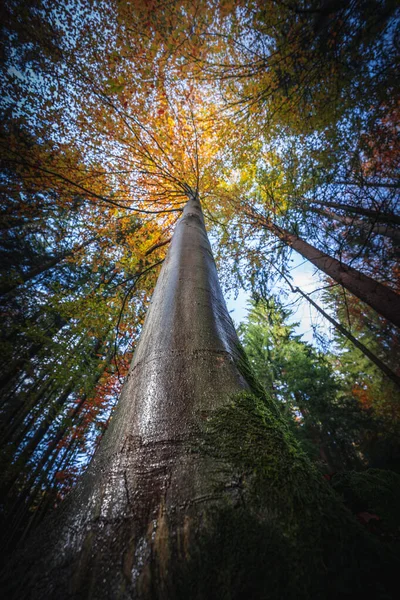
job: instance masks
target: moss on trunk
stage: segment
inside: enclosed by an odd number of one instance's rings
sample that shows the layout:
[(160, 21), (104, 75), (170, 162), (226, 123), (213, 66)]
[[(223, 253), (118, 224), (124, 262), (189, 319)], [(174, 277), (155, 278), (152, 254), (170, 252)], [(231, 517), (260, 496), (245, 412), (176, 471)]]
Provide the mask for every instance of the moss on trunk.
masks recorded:
[[(229, 405), (215, 412), (208, 420), (203, 433), (202, 451), (218, 460), (225, 460), (234, 474), (232, 482), (238, 488), (235, 501), (231, 493), (225, 503), (209, 511), (195, 544), (191, 544), (190, 558), (185, 565), (174, 572), (175, 585), (172, 597), (200, 599), (309, 599), (352, 598), (362, 594), (364, 598), (395, 598), (394, 569), (400, 565), (393, 545), (372, 534), (358, 522), (342, 499), (311, 465), (278, 412), (274, 400), (243, 393), (233, 398)], [(396, 476), (391, 474), (392, 490), (396, 485)], [(389, 478), (375, 473), (375, 479)], [(363, 474), (357, 474), (356, 479), (362, 480)], [(387, 485), (382, 496), (387, 496)]]

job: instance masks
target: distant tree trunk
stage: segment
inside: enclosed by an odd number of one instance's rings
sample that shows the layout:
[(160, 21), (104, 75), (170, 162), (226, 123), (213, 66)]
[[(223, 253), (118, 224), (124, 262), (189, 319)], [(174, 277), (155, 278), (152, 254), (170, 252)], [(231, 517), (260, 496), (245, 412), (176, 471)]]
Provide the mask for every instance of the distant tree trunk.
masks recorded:
[[(35, 421), (41, 415), (31, 415), (32, 408), (40, 406), (44, 398), (48, 399), (56, 387), (53, 379), (49, 377), (39, 386), (36, 381), (32, 387), (32, 391), (27, 398), (22, 397), (20, 401), (15, 408), (15, 412), (7, 414), (3, 420), (2, 427), (0, 430), (1, 442), (1, 446), (5, 446), (11, 441), (16, 448), (23, 440)], [(35, 386), (38, 389), (34, 390)]]
[(355, 186), (361, 188), (367, 187), (372, 188), (392, 188), (396, 189), (400, 188), (400, 184), (397, 182), (368, 182), (365, 180), (356, 181), (344, 180), (340, 181), (340, 180), (333, 183), (337, 185)]
[(378, 357), (372, 352), (361, 342), (356, 338), (341, 324), (334, 319), (325, 311), (308, 295), (299, 288), (291, 286), (294, 293), (299, 293), (327, 320), (344, 336), (362, 352), (366, 356), (388, 377), (400, 388), (400, 377)]
[(332, 458), (331, 454), (322, 437), (321, 427), (316, 424), (311, 414), (309, 409), (299, 393), (295, 392), (294, 394), (297, 405), (302, 415), (307, 428), (307, 432), (315, 446), (318, 450), (320, 458), (330, 472), (334, 471), (337, 467), (337, 456), (336, 458), (336, 463)]
[(400, 216), (394, 213), (376, 210), (369, 209), (359, 206), (353, 206), (353, 205), (336, 202), (312, 200), (311, 204), (316, 204), (320, 206), (325, 207), (333, 208), (360, 215), (368, 217), (372, 220), (376, 222), (382, 222), (387, 223), (400, 224)]
[[(74, 421), (75, 417), (80, 413), (88, 397), (87, 394), (82, 394), (82, 396), (66, 416), (67, 420), (62, 421), (58, 429), (54, 432), (49, 440), (46, 448), (40, 458), (34, 466), (34, 470), (29, 476), (29, 481), (25, 484), (27, 496), (31, 488), (34, 484), (36, 479), (45, 466), (49, 458), (56, 449), (58, 444), (68, 430), (69, 426), (68, 421)], [(110, 349), (106, 357), (105, 363), (100, 371), (97, 373), (93, 383), (93, 390), (109, 366), (112, 355), (112, 349)], [(98, 351), (101, 347), (101, 340), (96, 346), (95, 351)]]
[[(24, 473), (24, 471), (18, 471), (15, 480), (16, 481), (19, 475), (24, 482), (22, 492), (20, 489), (15, 495), (8, 498), (4, 493), (4, 508), (7, 515), (7, 519), (6, 528), (4, 532), (4, 538), (11, 547), (14, 538), (18, 539), (18, 529), (19, 521), (30, 516), (30, 509), (33, 503), (39, 496), (43, 495), (44, 490), (49, 494), (46, 484), (48, 475), (59, 456), (57, 452), (57, 446), (68, 430), (68, 421), (72, 421), (79, 415), (87, 400), (87, 395), (83, 394), (82, 396), (67, 416), (67, 420), (62, 421), (60, 426), (56, 432), (50, 438), (44, 451), (34, 464), (33, 469), (31, 473)], [(111, 347), (106, 357), (106, 361), (101, 371), (97, 373), (94, 382), (95, 387), (108, 367), (112, 356), (112, 349)], [(99, 350), (101, 346), (101, 340), (96, 346), (95, 350)], [(41, 519), (46, 507), (41, 506)], [(71, 442), (79, 441), (72, 436)], [(68, 457), (63, 455), (62, 462)], [(8, 501), (11, 506), (6, 506)], [(17, 466), (13, 465), (14, 471)]]
[(7, 388), (13, 381), (15, 376), (22, 371), (23, 367), (35, 356), (36, 356), (39, 350), (43, 347), (43, 343), (34, 343), (36, 344), (31, 344), (30, 348), (23, 353), (20, 357), (14, 360), (11, 364), (7, 365), (7, 370), (4, 370), (0, 377), (0, 391), (3, 387)]
[(371, 590), (391, 591), (388, 570), (393, 570), (393, 558), (378, 555), (367, 535), (299, 450), (276, 404), (258, 388), (246, 363), (222, 295), (198, 197), (192, 193), (176, 229), (155, 290), (133, 361), (115, 414), (86, 474), (50, 520), (44, 521), (27, 546), (14, 556), (3, 575), (7, 599), (53, 600), (216, 600), (222, 598), (234, 600), (334, 599), (345, 589), (351, 596)]
[(21, 272), (17, 273), (17, 278), (15, 281), (5, 282), (0, 285), (0, 296), (6, 295), (21, 285), (43, 273), (53, 268), (70, 256), (78, 252), (92, 243), (96, 240), (98, 236), (94, 236), (85, 242), (65, 251), (59, 253), (52, 257), (44, 257), (41, 263), (26, 272)]
[(372, 232), (392, 239), (397, 243), (400, 243), (400, 229), (395, 229), (386, 224), (370, 223), (363, 220), (348, 216), (342, 215), (326, 209), (319, 209), (311, 207), (311, 210), (330, 219), (335, 220), (345, 225), (357, 227), (364, 231), (367, 236)]
[(16, 459), (14, 464), (11, 465), (11, 473), (5, 473), (4, 482), (7, 496), (11, 492), (14, 485), (21, 478), (21, 472), (24, 468), (26, 464), (30, 459), (51, 426), (53, 421), (60, 411), (67, 399), (73, 389), (73, 385), (71, 382), (59, 397), (58, 396), (43, 419), (34, 433), (29, 439), (21, 452)]
[(334, 280), (340, 284), (391, 322), (400, 328), (400, 296), (391, 289), (368, 276), (321, 251), (291, 232), (278, 226), (269, 219), (249, 211), (249, 216), (295, 250)]

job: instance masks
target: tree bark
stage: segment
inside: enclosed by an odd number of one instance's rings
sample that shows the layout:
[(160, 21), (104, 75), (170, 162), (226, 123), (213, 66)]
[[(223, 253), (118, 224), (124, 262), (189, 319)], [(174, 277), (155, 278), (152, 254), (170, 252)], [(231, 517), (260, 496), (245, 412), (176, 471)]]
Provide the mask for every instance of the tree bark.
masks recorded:
[(373, 223), (369, 223), (360, 219), (353, 217), (338, 214), (330, 210), (311, 207), (312, 211), (317, 213), (330, 219), (336, 220), (344, 225), (358, 227), (368, 235), (372, 232), (393, 239), (398, 245), (400, 242), (400, 229), (395, 229), (386, 224)]
[(196, 431), (209, 413), (229, 401), (230, 395), (249, 388), (236, 365), (239, 342), (221, 292), (198, 198), (194, 194), (189, 200), (178, 224), (152, 298), (151, 304), (118, 407), (92, 463), (78, 487), (65, 502), (54, 529), (55, 535), (47, 531), (44, 537), (53, 550), (36, 572), (40, 580), (34, 586), (38, 597), (63, 598), (80, 594), (87, 588), (95, 599), (123, 597), (127, 586), (133, 596), (150, 597), (155, 585), (162, 595), (168, 563), (176, 553), (182, 552), (192, 529), (196, 528), (206, 507), (218, 502), (221, 494), (215, 492), (215, 481), (229, 485), (222, 465), (190, 449), (196, 444)]
[(253, 212), (248, 212), (249, 216), (275, 235), (282, 241), (290, 246), (317, 267), (379, 313), (400, 328), (400, 296), (391, 289), (368, 276), (321, 251), (292, 233), (282, 228), (263, 216)]
[(343, 210), (343, 211), (353, 213), (371, 218), (374, 222), (383, 222), (387, 223), (400, 224), (400, 216), (395, 214), (381, 211), (377, 211), (358, 206), (354, 206), (337, 202), (321, 201), (313, 200), (311, 204), (317, 204), (323, 207), (328, 207)]

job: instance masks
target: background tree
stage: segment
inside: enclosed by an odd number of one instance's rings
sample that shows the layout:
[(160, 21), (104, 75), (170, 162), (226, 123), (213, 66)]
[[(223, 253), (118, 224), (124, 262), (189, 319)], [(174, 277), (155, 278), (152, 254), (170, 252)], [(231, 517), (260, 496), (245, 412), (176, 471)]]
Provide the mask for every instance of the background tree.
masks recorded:
[[(399, 424), (399, 388), (387, 379), (375, 365), (369, 361), (351, 344), (341, 337), (335, 336), (336, 343), (341, 350), (337, 364), (342, 379), (349, 393), (358, 400), (361, 405), (371, 413), (377, 425), (370, 430), (369, 439), (365, 440), (365, 453), (372, 465), (398, 470), (399, 466), (398, 432)], [(360, 340), (370, 348), (388, 364), (394, 371), (398, 373), (398, 333), (372, 311), (367, 311), (363, 305), (350, 295), (344, 298), (343, 293), (333, 287), (329, 292), (328, 302), (334, 307), (337, 318), (354, 332)]]
[(276, 398), (281, 404), (282, 410), (289, 418), (295, 435), (324, 472), (330, 472), (360, 467), (367, 462), (360, 452), (365, 447), (364, 440), (370, 431), (377, 428), (366, 411), (362, 411), (358, 402), (348, 391), (335, 372), (333, 356), (320, 353), (294, 333), (297, 324), (286, 324), (291, 313), (271, 298), (253, 304), (246, 321), (239, 329), (245, 350), (250, 362), (260, 382), (268, 389), (272, 389)]

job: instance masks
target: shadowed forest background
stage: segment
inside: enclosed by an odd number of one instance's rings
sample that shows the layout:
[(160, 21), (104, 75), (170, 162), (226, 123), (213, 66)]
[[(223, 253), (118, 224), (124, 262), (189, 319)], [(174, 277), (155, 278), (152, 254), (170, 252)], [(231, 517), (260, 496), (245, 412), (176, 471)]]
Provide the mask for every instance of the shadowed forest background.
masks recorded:
[[(112, 417), (175, 226), (192, 190), (198, 192), (223, 289), (232, 294), (244, 289), (253, 297), (247, 319), (239, 326), (239, 336), (258, 381), (277, 401), (283, 418), (316, 468), (341, 495), (363, 527), (389, 544), (399, 542), (399, 525), (378, 501), (361, 499), (360, 474), (371, 468), (400, 472), (400, 350), (399, 73), (399, 9), (393, 0), (270, 1), (222, 0), (24, 1), (6, 0), (2, 12), (1, 128), (0, 295), (2, 321), (0, 365), (1, 427), (1, 515), (4, 547), (8, 553), (59, 505), (85, 470)], [(303, 342), (289, 319), (294, 297), (310, 304), (330, 328), (316, 326), (313, 344)], [(314, 289), (306, 291), (294, 286), (291, 263), (295, 252), (315, 266)], [(386, 481), (378, 471), (368, 471), (372, 489), (385, 491)]]

